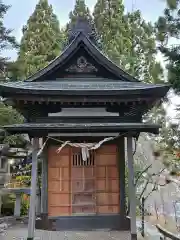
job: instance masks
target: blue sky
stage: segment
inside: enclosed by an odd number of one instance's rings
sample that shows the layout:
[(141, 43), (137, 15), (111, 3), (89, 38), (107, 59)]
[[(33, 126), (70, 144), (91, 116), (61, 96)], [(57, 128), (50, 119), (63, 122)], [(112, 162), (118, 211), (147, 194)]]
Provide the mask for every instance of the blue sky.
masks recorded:
[[(23, 25), (25, 25), (29, 17), (32, 13), (38, 1), (39, 0), (5, 0), (4, 2), (9, 5), (11, 5), (10, 9), (5, 17), (5, 25), (9, 28), (14, 30), (13, 33), (16, 37), (19, 42), (21, 38), (21, 30)], [(133, 9), (140, 9), (144, 18), (149, 21), (155, 21), (158, 17), (163, 11), (165, 4), (164, 5), (164, 0), (125, 0), (124, 2), (125, 4), (125, 8), (129, 11), (133, 10), (132, 9), (133, 4), (134, 5)], [(66, 1), (58, 0), (49, 0), (49, 3), (53, 5), (54, 11), (57, 15), (59, 19), (61, 25), (64, 25), (68, 20), (68, 15), (69, 13), (73, 8), (75, 1), (76, 0), (64, 0)], [(5, 55), (14, 59), (16, 58), (16, 52), (11, 50), (9, 51), (4, 52), (4, 56)], [(86, 0), (86, 3), (92, 11), (96, 1), (97, 0)]]

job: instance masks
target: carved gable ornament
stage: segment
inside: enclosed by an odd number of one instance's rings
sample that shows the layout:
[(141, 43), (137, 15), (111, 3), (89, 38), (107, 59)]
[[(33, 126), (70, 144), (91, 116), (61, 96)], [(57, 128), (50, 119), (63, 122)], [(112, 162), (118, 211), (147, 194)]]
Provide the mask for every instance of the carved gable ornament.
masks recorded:
[(98, 71), (98, 69), (90, 63), (87, 61), (85, 57), (82, 56), (78, 58), (75, 64), (72, 65), (65, 70), (66, 72), (73, 73), (93, 73)]

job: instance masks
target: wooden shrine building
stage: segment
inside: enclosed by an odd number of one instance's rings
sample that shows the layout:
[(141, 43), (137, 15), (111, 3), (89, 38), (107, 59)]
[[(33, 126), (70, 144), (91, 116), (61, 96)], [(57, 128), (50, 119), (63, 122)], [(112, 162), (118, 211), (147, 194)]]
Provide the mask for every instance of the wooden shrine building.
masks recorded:
[[(4, 83), (0, 84), (0, 95), (8, 100), (17, 110), (23, 114), (26, 120), (25, 124), (16, 124), (3, 127), (10, 134), (28, 134), (33, 142), (31, 192), (28, 233), (28, 239), (33, 239), (34, 231), (36, 186), (37, 170), (37, 155), (39, 138), (48, 139), (41, 156), (43, 168), (42, 174), (41, 211), (41, 220), (38, 220), (36, 226), (43, 229), (65, 230), (69, 229), (115, 229), (124, 230), (130, 229), (129, 221), (126, 216), (125, 173), (125, 155), (127, 156), (129, 172), (129, 194), (131, 214), (131, 231), (132, 239), (136, 239), (136, 208), (133, 166), (133, 139), (138, 137), (141, 132), (158, 133), (159, 126), (142, 122), (142, 116), (165, 96), (169, 89), (167, 85), (156, 85), (144, 83), (139, 81), (125, 72), (113, 63), (100, 51), (97, 38), (91, 26), (84, 20), (79, 18), (76, 25), (69, 32), (68, 44), (60, 56), (43, 69), (39, 71), (24, 81)], [(97, 143), (110, 136), (115, 138), (104, 142), (100, 147), (94, 150), (89, 150), (85, 160), (81, 150), (86, 148), (93, 143)], [(63, 141), (67, 143), (61, 151), (57, 152)], [(125, 141), (127, 148), (127, 154), (125, 154)], [(82, 147), (77, 147), (78, 143)]]

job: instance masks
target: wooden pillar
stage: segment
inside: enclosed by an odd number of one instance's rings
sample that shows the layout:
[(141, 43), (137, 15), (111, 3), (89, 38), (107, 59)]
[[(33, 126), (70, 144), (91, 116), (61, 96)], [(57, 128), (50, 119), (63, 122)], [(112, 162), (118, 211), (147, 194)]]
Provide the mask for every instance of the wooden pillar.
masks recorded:
[(118, 160), (117, 158), (118, 163), (119, 177), (120, 197), (120, 213), (122, 220), (123, 221), (126, 217), (126, 201), (125, 184), (125, 146), (124, 137), (123, 137), (119, 139), (117, 143), (118, 153)]
[(37, 156), (39, 144), (39, 139), (37, 138), (33, 138), (33, 144), (32, 142), (33, 147), (32, 158), (32, 162), (31, 179), (31, 187), (30, 204), (29, 212), (28, 227), (28, 236), (27, 240), (33, 240), (34, 238), (35, 223), (36, 217), (35, 210), (36, 212), (36, 202), (37, 184), (37, 166), (38, 158)]
[(48, 163), (47, 154), (47, 150), (46, 146), (45, 146), (42, 156), (42, 179), (41, 196), (41, 215), (46, 216), (47, 216), (48, 212)]
[(128, 168), (128, 188), (129, 192), (130, 210), (130, 220), (131, 236), (131, 240), (137, 240), (136, 220), (136, 193), (134, 181), (134, 176), (133, 159), (133, 138), (131, 137), (127, 137), (127, 150)]

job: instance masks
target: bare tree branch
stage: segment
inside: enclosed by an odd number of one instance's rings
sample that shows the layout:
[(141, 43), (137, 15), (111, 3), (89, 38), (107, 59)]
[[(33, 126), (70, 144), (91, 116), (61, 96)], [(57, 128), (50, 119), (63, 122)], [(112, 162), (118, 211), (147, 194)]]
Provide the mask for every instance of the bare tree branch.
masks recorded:
[(139, 180), (143, 175), (144, 173), (148, 171), (148, 170), (152, 165), (151, 163), (150, 165), (146, 167), (143, 171), (141, 171), (137, 177), (136, 181), (135, 182), (135, 186), (136, 186)]
[(139, 197), (139, 201), (141, 199), (144, 194), (145, 191), (149, 183), (149, 179), (145, 179), (147, 180), (143, 189)]

